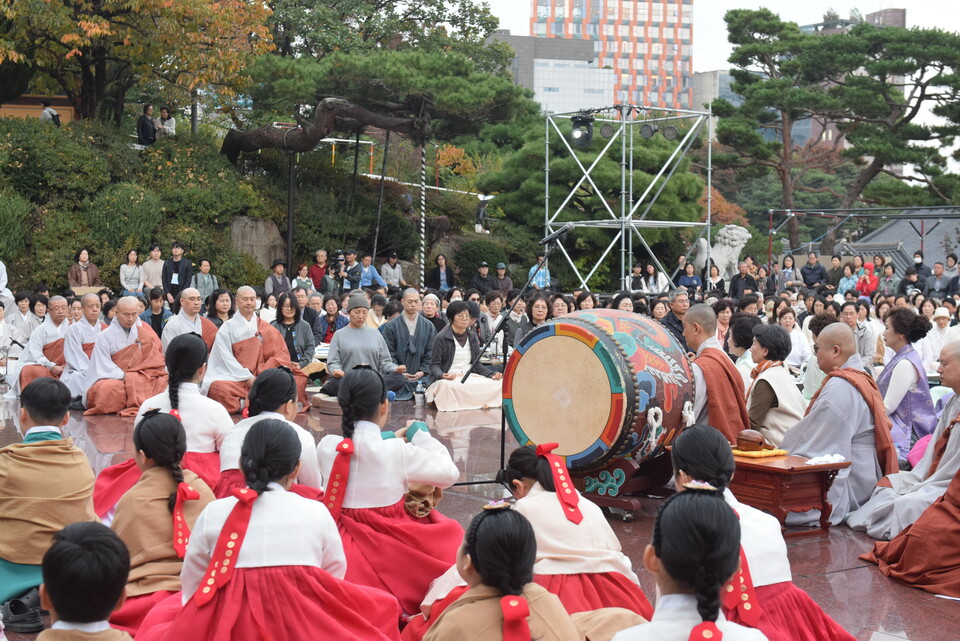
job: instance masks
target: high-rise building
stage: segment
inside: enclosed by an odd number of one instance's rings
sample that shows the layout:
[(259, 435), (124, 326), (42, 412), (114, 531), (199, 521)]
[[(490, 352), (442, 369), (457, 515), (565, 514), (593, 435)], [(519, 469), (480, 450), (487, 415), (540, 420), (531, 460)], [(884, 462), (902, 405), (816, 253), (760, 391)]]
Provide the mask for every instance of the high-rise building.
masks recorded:
[(532, 8), (531, 35), (538, 37), (592, 40), (599, 67), (615, 71), (614, 94), (618, 101), (667, 108), (691, 109), (693, 97), (692, 65), (693, 13), (693, 0), (530, 0)]

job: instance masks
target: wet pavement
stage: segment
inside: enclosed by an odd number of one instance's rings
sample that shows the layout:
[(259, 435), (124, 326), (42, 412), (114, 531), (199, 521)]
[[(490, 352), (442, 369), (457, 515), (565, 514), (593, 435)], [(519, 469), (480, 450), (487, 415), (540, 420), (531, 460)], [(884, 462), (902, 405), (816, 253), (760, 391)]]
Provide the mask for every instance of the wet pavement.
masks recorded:
[[(859, 555), (869, 550), (873, 541), (865, 535), (842, 526), (830, 530), (829, 534), (787, 543), (795, 583), (810, 594), (827, 612), (861, 641), (952, 641), (960, 639), (960, 602), (951, 601), (901, 585), (881, 575), (875, 567), (857, 559)], [(410, 417), (424, 420), (451, 452), (461, 472), (460, 483), (479, 483), (452, 487), (445, 494), (439, 509), (465, 526), (487, 500), (504, 497), (502, 487), (491, 483), (501, 463), (501, 415), (498, 409), (447, 413), (415, 408), (412, 402), (394, 402), (388, 427), (401, 427)], [(83, 417), (80, 412), (73, 412), (64, 430), (87, 455), (95, 472), (133, 456), (132, 433), (133, 419), (110, 416)], [(652, 524), (660, 499), (641, 499), (641, 508), (629, 523), (614, 515), (610, 521), (643, 584), (644, 591), (653, 599), (654, 583), (642, 568), (642, 552), (650, 539)], [(340, 434), (340, 416), (322, 414), (314, 407), (297, 419), (319, 441), (325, 434)], [(20, 440), (17, 402), (0, 399), (0, 447)], [(507, 456), (517, 445), (508, 430), (502, 449)], [(36, 636), (11, 634), (6, 635), (12, 641), (32, 639)]]

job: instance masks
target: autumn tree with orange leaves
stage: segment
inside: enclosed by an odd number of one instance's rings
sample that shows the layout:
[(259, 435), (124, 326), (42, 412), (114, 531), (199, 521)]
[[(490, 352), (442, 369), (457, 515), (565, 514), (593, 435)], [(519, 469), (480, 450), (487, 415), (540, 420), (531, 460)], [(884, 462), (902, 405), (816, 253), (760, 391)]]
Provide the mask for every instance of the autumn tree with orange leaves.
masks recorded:
[[(8, 26), (0, 36), (0, 63), (25, 63), (56, 83), (73, 104), (81, 118), (87, 119), (108, 115), (119, 121), (126, 92), (142, 79), (158, 78), (189, 90), (200, 88), (228, 95), (236, 94), (244, 77), (240, 71), (257, 56), (272, 49), (271, 33), (266, 25), (271, 11), (263, 0), (0, 0), (0, 15)], [(113, 104), (112, 114), (101, 113), (108, 96)]]

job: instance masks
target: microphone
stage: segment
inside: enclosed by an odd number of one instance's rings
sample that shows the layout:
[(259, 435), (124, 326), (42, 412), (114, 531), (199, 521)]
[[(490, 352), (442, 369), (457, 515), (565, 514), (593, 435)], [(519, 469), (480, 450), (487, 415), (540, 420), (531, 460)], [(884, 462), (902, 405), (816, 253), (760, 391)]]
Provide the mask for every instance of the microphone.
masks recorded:
[(573, 222), (567, 222), (564, 226), (548, 235), (537, 243), (542, 246), (548, 244), (557, 239), (561, 236), (573, 230), (575, 226)]

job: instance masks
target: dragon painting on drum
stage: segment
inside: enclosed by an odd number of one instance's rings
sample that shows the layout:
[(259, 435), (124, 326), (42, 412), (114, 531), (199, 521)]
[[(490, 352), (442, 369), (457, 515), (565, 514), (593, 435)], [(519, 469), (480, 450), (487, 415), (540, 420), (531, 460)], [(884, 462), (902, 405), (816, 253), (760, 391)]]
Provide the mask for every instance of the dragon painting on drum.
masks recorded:
[(658, 456), (689, 422), (694, 394), (692, 373), (684, 351), (668, 331), (653, 319), (617, 310), (587, 310), (554, 319), (531, 332), (517, 345), (504, 374), (503, 405), (510, 428), (520, 444), (555, 442), (561, 444), (555, 453), (565, 456), (571, 473), (580, 476), (602, 469), (621, 459), (631, 459), (639, 465)]

